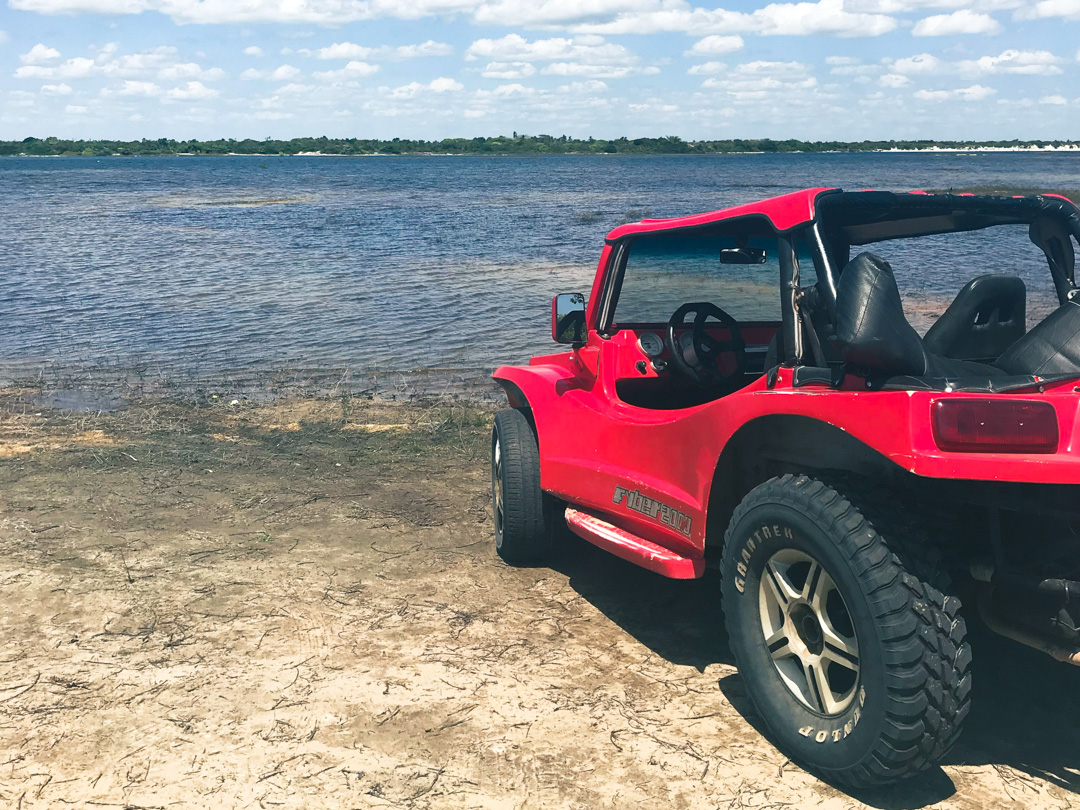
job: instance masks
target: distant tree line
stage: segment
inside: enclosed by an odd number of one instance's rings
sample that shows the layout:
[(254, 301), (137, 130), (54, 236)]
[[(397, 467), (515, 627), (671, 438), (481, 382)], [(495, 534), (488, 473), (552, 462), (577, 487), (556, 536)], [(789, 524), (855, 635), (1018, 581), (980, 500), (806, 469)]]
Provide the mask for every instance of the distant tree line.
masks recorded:
[(510, 136), (441, 139), (432, 141), (395, 138), (391, 140), (348, 138), (307, 137), (288, 140), (264, 139), (177, 140), (165, 138), (130, 141), (96, 140), (71, 140), (49, 137), (41, 139), (29, 137), (21, 141), (0, 141), (0, 156), (150, 156), (239, 154), (250, 155), (293, 155), (308, 152), (336, 155), (373, 155), (468, 154), (472, 155), (609, 154), (689, 154), (831, 152), (867, 152), (896, 149), (907, 150), (1077, 146), (1080, 142), (1056, 140), (1025, 141), (1013, 140), (980, 141), (919, 140), (862, 141), (858, 142), (749, 139), (686, 141), (676, 136), (657, 138), (578, 139), (565, 136), (514, 134)]

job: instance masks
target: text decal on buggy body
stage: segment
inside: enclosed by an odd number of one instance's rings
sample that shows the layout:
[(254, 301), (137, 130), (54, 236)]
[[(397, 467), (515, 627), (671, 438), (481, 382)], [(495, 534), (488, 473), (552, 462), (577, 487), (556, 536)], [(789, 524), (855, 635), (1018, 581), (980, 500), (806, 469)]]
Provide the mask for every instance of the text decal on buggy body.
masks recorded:
[(618, 504), (624, 503), (629, 508), (672, 528), (687, 537), (691, 537), (692, 518), (668, 505), (643, 495), (637, 490), (630, 490), (616, 485), (613, 497), (613, 503)]

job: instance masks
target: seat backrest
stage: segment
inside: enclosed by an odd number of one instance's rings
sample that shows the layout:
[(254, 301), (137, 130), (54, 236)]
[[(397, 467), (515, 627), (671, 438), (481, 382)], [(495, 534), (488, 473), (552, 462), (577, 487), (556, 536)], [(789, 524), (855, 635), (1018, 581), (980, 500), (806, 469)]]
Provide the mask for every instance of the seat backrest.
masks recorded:
[(987, 274), (973, 279), (964, 286), (949, 307), (927, 332), (923, 339), (923, 344), (927, 352), (950, 358), (991, 362), (1025, 334), (1026, 326), (1026, 287), (1019, 277), (1001, 274)]
[(1050, 375), (1080, 373), (1080, 304), (1070, 300), (1054, 311), (1002, 354), (994, 364), (1010, 374), (1046, 376)]
[(903, 375), (922, 376), (927, 368), (927, 359), (920, 336), (906, 319), (897, 285), (890, 266), (886, 260), (870, 252), (863, 252), (850, 261), (842, 271), (837, 288), (836, 311), (836, 337), (842, 360), (850, 365), (888, 376)]

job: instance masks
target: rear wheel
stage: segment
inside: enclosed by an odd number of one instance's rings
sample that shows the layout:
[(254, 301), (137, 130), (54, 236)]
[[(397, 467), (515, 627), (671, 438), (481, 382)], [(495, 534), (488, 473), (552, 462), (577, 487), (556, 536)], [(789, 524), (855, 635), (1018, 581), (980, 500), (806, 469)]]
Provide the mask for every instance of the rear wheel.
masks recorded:
[(547, 558), (553, 551), (554, 501), (540, 489), (540, 462), (536, 435), (528, 419), (521, 410), (505, 409), (496, 415), (492, 436), (491, 466), (492, 470), (492, 498), (497, 553), (507, 562), (516, 565), (536, 564)]
[(837, 781), (857, 786), (889, 783), (914, 774), (938, 761), (954, 744), (969, 707), (971, 657), (957, 599), (941, 592), (947, 585), (925, 538), (890, 501), (859, 485), (837, 489), (805, 476), (788, 475), (770, 480), (751, 491), (734, 513), (725, 540), (723, 583), (724, 610), (731, 645), (748, 692), (778, 746), (806, 766)]

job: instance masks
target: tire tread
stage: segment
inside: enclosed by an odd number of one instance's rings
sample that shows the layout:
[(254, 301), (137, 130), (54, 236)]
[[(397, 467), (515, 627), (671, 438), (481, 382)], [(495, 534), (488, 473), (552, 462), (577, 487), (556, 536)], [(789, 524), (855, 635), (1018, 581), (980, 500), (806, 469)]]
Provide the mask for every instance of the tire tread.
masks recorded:
[(939, 553), (915, 521), (895, 505), (895, 498), (861, 480), (833, 480), (790, 474), (771, 479), (753, 490), (734, 511), (724, 543), (732, 544), (732, 530), (747, 512), (767, 502), (799, 507), (833, 538), (860, 577), (885, 646), (887, 707), (885, 724), (869, 752), (856, 765), (828, 773), (840, 782), (859, 787), (886, 784), (921, 772), (945, 755), (954, 745), (970, 707), (971, 677), (969, 670), (971, 659), (964, 620), (959, 614), (960, 600), (947, 594), (950, 586)]

